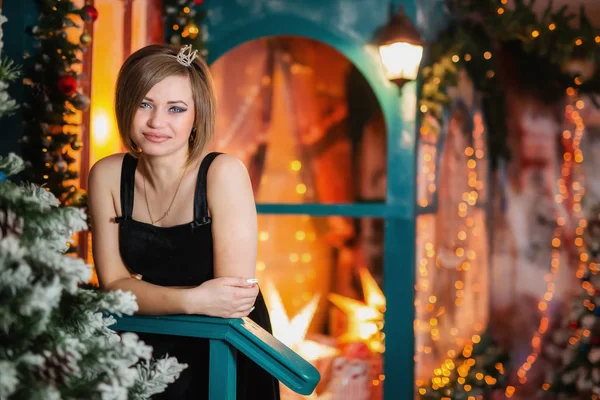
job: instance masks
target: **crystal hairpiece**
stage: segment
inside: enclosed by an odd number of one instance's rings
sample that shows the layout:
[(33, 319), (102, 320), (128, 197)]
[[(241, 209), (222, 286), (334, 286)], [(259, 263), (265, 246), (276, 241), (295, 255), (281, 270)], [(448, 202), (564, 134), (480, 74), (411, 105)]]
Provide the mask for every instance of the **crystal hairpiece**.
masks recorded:
[(193, 50), (192, 52), (192, 47), (191, 45), (187, 45), (180, 49), (180, 50), (177, 56), (176, 57), (178, 62), (183, 65), (187, 67), (189, 67), (197, 56), (198, 50)]

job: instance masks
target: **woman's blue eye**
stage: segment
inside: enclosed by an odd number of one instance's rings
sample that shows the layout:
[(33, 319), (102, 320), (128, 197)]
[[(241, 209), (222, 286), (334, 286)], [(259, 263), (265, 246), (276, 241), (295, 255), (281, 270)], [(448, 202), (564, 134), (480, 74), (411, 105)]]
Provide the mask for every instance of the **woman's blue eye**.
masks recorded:
[[(169, 109), (169, 112), (177, 113), (181, 113), (187, 111), (187, 109), (176, 106), (174, 106)], [(143, 102), (140, 104), (140, 108), (148, 109), (152, 107), (153, 106), (149, 103), (147, 102)]]

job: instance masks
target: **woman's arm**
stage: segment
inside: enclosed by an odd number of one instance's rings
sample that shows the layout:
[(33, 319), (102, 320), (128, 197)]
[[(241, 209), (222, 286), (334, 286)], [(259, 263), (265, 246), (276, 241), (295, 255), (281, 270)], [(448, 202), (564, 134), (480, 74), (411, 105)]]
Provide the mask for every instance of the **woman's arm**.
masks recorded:
[(121, 259), (119, 248), (119, 232), (118, 225), (114, 220), (117, 215), (115, 198), (120, 195), (120, 174), (123, 155), (114, 155), (101, 160), (94, 165), (90, 172), (88, 185), (89, 207), (92, 223), (93, 258), (101, 287), (105, 290), (117, 290), (130, 291), (136, 296), (140, 314), (155, 314), (153, 315), (187, 313), (189, 308), (187, 294), (185, 290), (154, 285), (132, 277)]
[(255, 274), (257, 243), (257, 219), (256, 210), (252, 188), (248, 173), (243, 163), (237, 159), (226, 154), (222, 154), (215, 159), (209, 169), (207, 181), (209, 210), (212, 218), (212, 226), (214, 254), (214, 277), (223, 277), (232, 276), (248, 278), (254, 278)]
[(124, 264), (120, 255), (118, 225), (114, 220), (117, 215), (116, 199), (120, 197), (120, 174), (122, 162), (122, 154), (105, 158), (94, 165), (90, 172), (89, 181), (89, 206), (92, 222), (93, 255), (100, 284), (103, 289), (130, 291), (136, 296), (140, 314), (153, 315), (178, 314), (197, 314), (228, 318), (240, 318), (248, 315), (258, 292), (257, 285), (247, 282), (244, 277), (235, 276), (212, 279), (199, 286), (190, 288), (177, 288), (154, 285), (132, 276)]

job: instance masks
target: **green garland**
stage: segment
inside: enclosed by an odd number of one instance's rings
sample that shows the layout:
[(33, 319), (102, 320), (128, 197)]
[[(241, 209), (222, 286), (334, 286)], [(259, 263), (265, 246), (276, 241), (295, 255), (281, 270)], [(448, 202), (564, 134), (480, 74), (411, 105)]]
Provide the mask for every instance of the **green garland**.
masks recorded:
[(78, 111), (86, 110), (89, 106), (89, 98), (77, 90), (80, 76), (74, 67), (82, 63), (81, 57), (86, 45), (91, 42), (91, 38), (85, 31), (76, 43), (68, 39), (67, 29), (76, 27), (80, 17), (89, 22), (96, 19), (97, 11), (91, 6), (78, 7), (70, 0), (37, 0), (41, 14), (36, 26), (31, 28), (31, 34), (38, 40), (36, 54), (32, 60), (28, 60), (25, 83), (30, 89), (29, 98), (24, 107), (24, 135), (21, 141), (26, 168), (24, 174), (24, 179), (32, 183), (42, 185), (56, 196), (63, 205), (84, 206), (86, 199), (85, 193), (77, 187), (78, 172), (74, 164), (76, 160), (73, 152), (81, 149), (82, 143), (79, 138), (81, 131), (81, 124), (75, 117)]
[[(429, 63), (423, 70), (423, 86), (420, 107), (421, 113), (433, 116), (441, 126), (444, 108), (451, 102), (446, 89), (456, 85), (459, 71), (462, 67), (468, 72), (477, 90), (482, 96), (483, 112), (488, 130), (490, 157), (494, 168), (499, 160), (509, 158), (507, 139), (505, 86), (513, 83), (534, 94), (541, 100), (551, 104), (562, 102), (568, 91), (579, 95), (600, 93), (600, 68), (594, 67), (600, 65), (600, 31), (592, 27), (582, 6), (577, 25), (572, 22), (577, 16), (563, 7), (554, 12), (551, 1), (540, 16), (533, 11), (534, 1), (515, 0), (513, 8), (506, 7), (507, 0), (455, 0), (449, 2), (453, 18), (448, 27), (439, 36), (439, 40), (430, 48)], [(594, 105), (600, 106), (592, 95)], [(427, 127), (427, 117), (423, 122)]]

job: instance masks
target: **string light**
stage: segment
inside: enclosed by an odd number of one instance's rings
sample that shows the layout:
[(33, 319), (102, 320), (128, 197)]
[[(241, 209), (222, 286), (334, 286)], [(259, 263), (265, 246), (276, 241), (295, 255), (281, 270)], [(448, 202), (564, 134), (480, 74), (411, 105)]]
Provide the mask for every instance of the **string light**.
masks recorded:
[[(561, 176), (556, 180), (559, 192), (555, 197), (555, 201), (560, 205), (569, 201), (569, 188), (566, 180), (573, 179), (571, 187), (573, 189), (572, 204), (573, 213), (577, 215), (581, 213), (581, 202), (584, 190), (581, 182), (574, 180), (576, 166), (583, 161), (582, 152), (580, 148), (581, 139), (584, 129), (581, 118), (572, 105), (567, 105), (565, 109), (565, 115), (575, 123), (575, 129), (572, 135), (568, 129), (564, 131), (562, 135), (565, 150), (563, 154), (563, 164), (561, 170)], [(538, 306), (542, 316), (537, 330), (532, 339), (532, 350), (524, 363), (518, 368), (517, 374), (520, 384), (525, 384), (528, 380), (527, 375), (540, 355), (542, 339), (547, 331), (549, 324), (549, 319), (547, 315), (548, 303), (552, 301), (555, 288), (554, 279), (560, 267), (560, 254), (563, 241), (563, 234), (566, 221), (564, 217), (557, 216), (552, 246), (551, 272), (546, 277), (546, 291)], [(576, 230), (575, 245), (581, 253), (577, 274), (582, 274), (582, 259), (586, 259), (581, 236), (586, 221), (580, 218)], [(511, 397), (515, 391), (513, 387)], [(506, 391), (506, 396), (510, 397)]]
[[(421, 144), (420, 148), (423, 153), (421, 170), (423, 175), (418, 176), (419, 184), (424, 190), (419, 196), (419, 202), (420, 206), (425, 207), (429, 205), (436, 188), (435, 182), (436, 178), (436, 165), (437, 151), (436, 147), (437, 137), (425, 124), (421, 128)], [(425, 248), (425, 256), (420, 261), (418, 269), (420, 276), (418, 280), (417, 289), (424, 293), (429, 291), (428, 271), (430, 264), (434, 257), (435, 253), (432, 242), (427, 241), (424, 246)], [(415, 306), (418, 314), (423, 314), (423, 307), (429, 313), (433, 311), (437, 300), (434, 296), (430, 296), (428, 303), (421, 306), (419, 299), (415, 299)], [(414, 320), (416, 333), (421, 330), (421, 321), (418, 319)], [(436, 329), (430, 329), (423, 324), (423, 328), (427, 329), (434, 338), (437, 338)], [(419, 345), (418, 352), (425, 352), (431, 348)], [(429, 323), (434, 327), (437, 322), (437, 318), (430, 318)], [(422, 232), (427, 229), (421, 220)]]
[[(476, 207), (480, 198), (480, 192), (484, 186), (477, 172), (477, 163), (485, 157), (485, 143), (483, 122), (478, 113), (474, 118), (475, 126), (472, 134), (473, 143), (465, 148), (468, 187), (461, 195), (461, 201), (457, 206), (456, 211), (462, 222), (458, 228), (457, 233), (458, 244), (454, 254), (461, 259), (456, 266), (457, 271), (467, 271), (472, 270), (473, 264), (477, 258), (477, 252), (469, 246), (469, 239), (477, 228), (471, 210)], [(429, 269), (435, 262), (436, 256), (434, 245), (430, 239), (424, 239), (423, 256), (419, 261), (418, 268), (419, 277), (416, 288), (420, 294), (414, 302), (418, 317), (414, 322), (416, 334), (427, 331), (432, 342), (439, 341), (442, 335), (441, 330), (445, 328), (439, 324), (439, 317), (446, 312), (444, 305), (433, 295), (427, 296), (426, 293), (430, 292)], [(431, 138), (428, 128), (421, 127), (421, 139), (422, 163), (420, 167), (424, 174), (418, 177), (419, 186), (428, 189), (419, 192), (419, 205), (424, 206), (429, 205), (429, 199), (436, 190), (435, 184), (436, 176), (436, 143)], [(453, 364), (452, 358), (456, 357), (456, 351), (451, 349), (447, 351), (447, 359), (443, 362), (443, 366), (434, 370), (432, 381), (433, 389), (442, 387), (447, 383), (450, 370), (448, 366)], [(463, 279), (458, 279), (454, 282), (455, 298), (454, 302), (457, 307), (463, 306), (465, 301), (465, 285)], [(460, 331), (456, 326), (446, 328), (455, 341), (457, 347), (463, 346), (465, 339), (460, 336)], [(424, 344), (418, 344), (416, 359), (424, 355), (432, 354), (432, 346)], [(483, 331), (484, 325), (482, 321), (478, 321), (473, 325), (476, 334), (469, 339), (471, 343), (477, 343), (480, 339), (477, 333)], [(419, 235), (425, 235), (428, 228), (427, 223), (419, 220)], [(424, 382), (416, 379), (417, 388), (423, 386)], [(478, 290), (474, 285), (472, 290)]]
[(436, 190), (436, 186), (435, 182), (436, 176), (436, 162), (437, 152), (434, 141), (430, 140), (429, 135), (429, 129), (424, 124), (421, 128), (421, 134), (422, 136), (421, 141), (422, 145), (421, 146), (423, 153), (421, 170), (425, 180), (423, 183), (421, 175), (417, 178), (421, 187), (426, 188), (425, 192), (419, 195), (419, 204), (421, 207), (425, 207), (429, 205), (433, 194)]
[[(574, 243), (577, 250), (578, 258), (578, 266), (576, 275), (579, 279), (583, 278), (585, 272), (587, 268), (589, 257), (584, 246), (583, 235), (587, 222), (583, 215), (581, 204), (585, 191), (581, 177), (579, 180), (574, 180), (572, 184), (572, 188), (574, 192), (573, 201), (573, 214), (578, 217), (578, 222), (575, 231), (575, 236)], [(583, 162), (583, 154), (580, 147), (581, 139), (585, 127), (578, 111), (574, 110), (570, 113), (570, 117), (575, 125), (575, 132), (572, 145), (573, 149), (573, 157), (576, 164)], [(584, 106), (584, 102), (580, 100), (576, 102), (576, 107), (581, 110)]]
[[(418, 239), (422, 240), (423, 255), (418, 264), (418, 276), (415, 289), (420, 294), (415, 297), (414, 305), (417, 317), (414, 321), (414, 330), (418, 341), (421, 336), (421, 332), (432, 334), (430, 324), (435, 324), (437, 320), (428, 316), (433, 314), (437, 307), (437, 297), (426, 294), (430, 292), (429, 269), (433, 262), (435, 256), (434, 245), (430, 238), (426, 237), (431, 230), (427, 219), (419, 217), (417, 226), (418, 232)], [(418, 195), (418, 204), (422, 207), (427, 207), (432, 201), (435, 192), (437, 148), (437, 143), (439, 135), (439, 127), (436, 123), (432, 125), (422, 124), (420, 131), (421, 135), (419, 149), (421, 153), (419, 170), (421, 173), (417, 175)], [(416, 349), (415, 361), (418, 362), (419, 356), (432, 354), (432, 346), (424, 344), (417, 344)], [(417, 379), (416, 386), (422, 386), (422, 382)]]
[[(196, 21), (203, 19), (207, 12), (203, 11), (198, 12), (194, 7), (194, 1), (190, 0), (181, 0), (177, 6), (169, 6), (165, 8), (165, 14), (168, 19), (167, 24), (172, 27), (173, 32), (170, 32), (169, 43), (176, 46), (183, 44), (189, 44), (197, 38), (200, 32), (200, 30), (196, 24)], [(200, 48), (200, 53), (202, 57), (206, 57), (207, 53), (205, 48)], [(194, 43), (196, 48), (201, 47), (198, 42)]]
[[(588, 264), (589, 258), (582, 239), (587, 222), (583, 216), (581, 205), (581, 201), (584, 194), (584, 189), (582, 179), (583, 173), (580, 167), (576, 171), (581, 179), (573, 179), (572, 188), (574, 192), (572, 209), (574, 216), (578, 216), (578, 222), (575, 231), (575, 236), (574, 243), (578, 256), (578, 265), (576, 275), (581, 280), (588, 270), (595, 274), (597, 271), (593, 262)], [(570, 105), (566, 107), (565, 113), (568, 120), (572, 121), (575, 126), (571, 147), (573, 155), (568, 159), (576, 165), (584, 161), (580, 146), (581, 138), (585, 128), (580, 113)], [(567, 342), (571, 345), (575, 345), (580, 342), (581, 337), (587, 337), (591, 334), (589, 330), (585, 330), (577, 329)], [(590, 283), (584, 280), (581, 285), (584, 290), (593, 290), (589, 295), (594, 295), (594, 288)], [(595, 308), (594, 304), (585, 299), (584, 306), (591, 311)], [(545, 383), (541, 386), (544, 391), (548, 391), (552, 385)], [(568, 135), (566, 130), (563, 134), (563, 139), (568, 140), (571, 135)], [(581, 100), (575, 103), (578, 109), (578, 104)], [(565, 145), (569, 145), (568, 141)]]
[[(454, 361), (450, 359), (445, 360), (440, 366), (433, 371), (433, 376), (431, 380), (431, 389), (435, 392), (441, 391), (442, 395), (441, 400), (457, 398), (482, 400), (486, 387), (492, 387), (498, 383), (498, 378), (504, 376), (505, 371), (503, 363), (499, 361), (492, 361), (485, 365), (480, 360), (481, 355), (480, 350), (474, 349), (481, 340), (480, 336), (474, 335), (471, 342), (465, 346), (461, 354), (463, 358), (459, 360)], [(419, 387), (418, 392), (421, 396), (425, 396), (429, 393), (428, 398), (433, 398), (434, 394), (425, 387)], [(467, 379), (473, 384), (467, 384)], [(473, 376), (476, 381), (473, 381)]]

